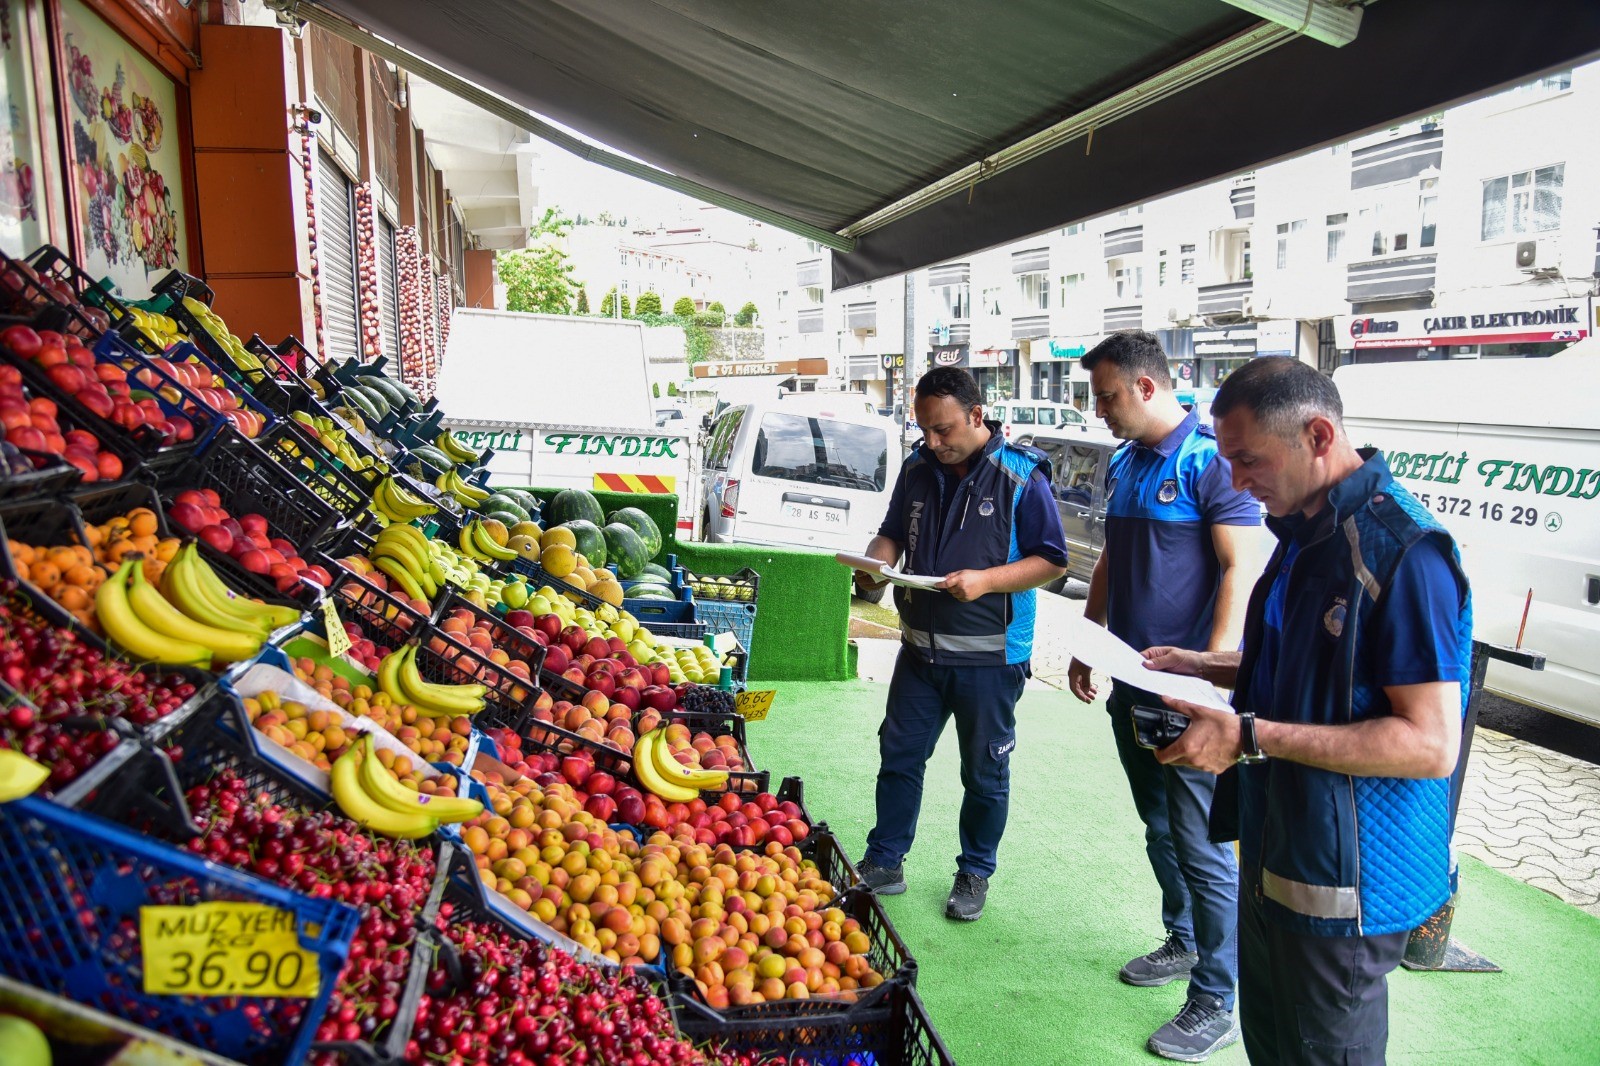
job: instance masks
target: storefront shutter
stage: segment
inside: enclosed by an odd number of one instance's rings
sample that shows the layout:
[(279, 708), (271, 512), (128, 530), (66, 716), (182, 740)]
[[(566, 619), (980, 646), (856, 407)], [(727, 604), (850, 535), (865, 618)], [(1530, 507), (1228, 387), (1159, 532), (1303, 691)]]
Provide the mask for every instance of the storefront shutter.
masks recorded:
[(378, 246), (377, 251), (381, 290), (380, 311), (381, 343), (384, 351), (392, 360), (397, 360), (400, 350), (398, 314), (398, 276), (394, 226), (380, 213), (377, 230)]
[(317, 251), (327, 357), (342, 359), (358, 358), (360, 350), (354, 227), (353, 186), (342, 170), (325, 151), (319, 154), (317, 209), (318, 234)]

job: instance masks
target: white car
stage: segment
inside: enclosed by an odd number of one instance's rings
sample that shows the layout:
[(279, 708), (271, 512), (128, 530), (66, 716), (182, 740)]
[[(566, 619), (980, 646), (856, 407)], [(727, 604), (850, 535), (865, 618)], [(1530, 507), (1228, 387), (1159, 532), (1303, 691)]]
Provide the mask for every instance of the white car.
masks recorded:
[(1072, 405), (1040, 400), (1003, 400), (986, 407), (986, 414), (1001, 423), (1003, 436), (1010, 441), (1016, 434), (1050, 430), (1054, 428), (1088, 424), (1088, 419)]
[(864, 410), (858, 395), (841, 394), (838, 404), (820, 397), (799, 402), (783, 400), (735, 405), (724, 411), (711, 426), (703, 462), (704, 496), (703, 539), (719, 543), (748, 543), (839, 551), (858, 551), (873, 537), (882, 521), (901, 465), (900, 430), (891, 420)]

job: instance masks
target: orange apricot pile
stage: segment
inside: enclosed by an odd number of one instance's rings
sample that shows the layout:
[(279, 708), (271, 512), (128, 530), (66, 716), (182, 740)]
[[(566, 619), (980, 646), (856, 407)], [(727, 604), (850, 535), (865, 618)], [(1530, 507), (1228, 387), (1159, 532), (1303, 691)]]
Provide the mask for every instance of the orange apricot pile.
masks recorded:
[(130, 552), (142, 554), (145, 579), (158, 585), (164, 569), (182, 545), (178, 538), (161, 538), (155, 511), (140, 506), (99, 525), (89, 524), (85, 526), (87, 545), (32, 546), (12, 539), (8, 543), (20, 577), (33, 584), (93, 631), (100, 632), (94, 612), (94, 593)]

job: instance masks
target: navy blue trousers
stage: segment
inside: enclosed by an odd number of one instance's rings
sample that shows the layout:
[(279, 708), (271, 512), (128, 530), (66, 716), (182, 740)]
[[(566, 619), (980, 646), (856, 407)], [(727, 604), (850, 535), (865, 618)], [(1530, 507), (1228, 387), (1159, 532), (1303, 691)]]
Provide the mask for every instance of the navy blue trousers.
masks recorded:
[(891, 682), (884, 721), (879, 731), (880, 765), (876, 788), (876, 825), (868, 835), (866, 859), (887, 868), (898, 866), (913, 844), (923, 793), (925, 766), (934, 751), (947, 720), (955, 718), (961, 761), (961, 782), (964, 792), (959, 824), (961, 849), (958, 870), (987, 878), (993, 874), (1009, 808), (1009, 756), (1015, 745), (1015, 707), (1028, 675), (1027, 665), (967, 666), (929, 665), (902, 647)]
[(1199, 959), (1190, 976), (1190, 989), (1218, 997), (1231, 1010), (1238, 976), (1238, 872), (1232, 847), (1209, 840), (1209, 817), (1217, 776), (1189, 767), (1163, 766), (1149, 749), (1138, 746), (1130, 714), (1133, 705), (1163, 706), (1159, 697), (1116, 682), (1107, 703), (1116, 744), (1145, 833), (1147, 856), (1162, 892), (1162, 919), (1166, 929), (1180, 938), (1187, 949), (1197, 951)]

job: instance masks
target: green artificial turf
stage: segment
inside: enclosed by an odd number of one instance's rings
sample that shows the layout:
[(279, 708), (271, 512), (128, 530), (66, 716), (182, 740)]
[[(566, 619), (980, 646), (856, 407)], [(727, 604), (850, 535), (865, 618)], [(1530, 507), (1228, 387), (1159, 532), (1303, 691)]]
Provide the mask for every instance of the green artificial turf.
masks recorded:
[[(966, 1066), (1158, 1062), (1142, 1048), (1147, 1036), (1181, 1007), (1186, 985), (1141, 990), (1120, 984), (1115, 974), (1123, 962), (1160, 944), (1159, 897), (1102, 706), (1086, 707), (1065, 692), (1029, 692), (1019, 705), (1019, 743), (1014, 756), (1010, 821), (983, 919), (970, 925), (950, 922), (941, 913), (955, 869), (960, 790), (953, 728), (947, 730), (929, 768), (917, 845), (906, 861), (908, 892), (883, 902), (919, 965), (918, 986), (935, 1024), (958, 1062)], [(1495, 975), (1396, 973), (1390, 980), (1390, 1063), (1592, 1065), (1600, 1054), (1600, 920), (1467, 858), (1455, 936), (1505, 968)], [(827, 820), (850, 856), (860, 858), (873, 817), (876, 741), (887, 685), (784, 683), (767, 721), (749, 725), (751, 753), (760, 768), (805, 778), (807, 804), (815, 818)], [(1246, 1062), (1241, 1045), (1212, 1057), (1220, 1065)]]

